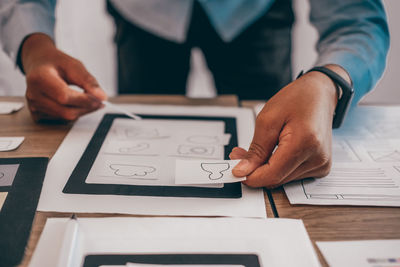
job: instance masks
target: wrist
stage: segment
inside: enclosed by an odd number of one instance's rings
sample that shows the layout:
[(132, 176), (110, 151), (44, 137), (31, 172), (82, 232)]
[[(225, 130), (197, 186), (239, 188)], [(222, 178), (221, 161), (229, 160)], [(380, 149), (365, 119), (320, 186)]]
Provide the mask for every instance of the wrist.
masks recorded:
[(34, 33), (26, 38), (23, 43), (21, 49), (21, 61), (23, 70), (27, 73), (37, 59), (40, 59), (43, 55), (48, 54), (52, 51), (57, 49), (52, 39), (48, 36), (44, 34), (40, 33)]
[(305, 74), (304, 77), (310, 79), (310, 82), (317, 91), (322, 105), (328, 108), (329, 112), (333, 117), (334, 112), (338, 102), (338, 97), (336, 85), (328, 76), (323, 73), (315, 71), (312, 71)]

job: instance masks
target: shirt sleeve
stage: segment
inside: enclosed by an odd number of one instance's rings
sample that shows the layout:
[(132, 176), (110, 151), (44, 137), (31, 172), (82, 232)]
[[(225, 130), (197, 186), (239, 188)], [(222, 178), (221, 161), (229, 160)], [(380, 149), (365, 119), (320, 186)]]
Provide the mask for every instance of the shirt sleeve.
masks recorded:
[(350, 76), (353, 82), (355, 93), (353, 104), (357, 103), (363, 95), (373, 88), (383, 73), (386, 63), (386, 58), (390, 43), (389, 32), (384, 8), (381, 0), (310, 0), (311, 7), (310, 18), (311, 23), (315, 26), (319, 34), (319, 39), (317, 45), (318, 58), (315, 65), (319, 66), (329, 64), (337, 64), (344, 68)]
[(1, 42), (3, 46), (3, 50), (10, 56), (12, 60), (16, 63), (18, 54), (22, 41), (29, 35), (35, 33), (43, 33), (49, 36), (54, 40), (55, 8), (56, 0), (0, 0), (0, 32)]

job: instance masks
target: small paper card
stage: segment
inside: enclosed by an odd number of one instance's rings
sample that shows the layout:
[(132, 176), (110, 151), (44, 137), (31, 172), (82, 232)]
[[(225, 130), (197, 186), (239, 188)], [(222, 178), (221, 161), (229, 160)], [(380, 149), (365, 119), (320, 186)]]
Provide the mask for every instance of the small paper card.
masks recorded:
[(0, 137), (0, 152), (9, 151), (14, 150), (19, 147), (22, 142), (24, 141), (24, 137)]
[(0, 102), (0, 114), (9, 114), (20, 110), (24, 105), (22, 102)]
[(225, 183), (232, 183), (246, 180), (246, 177), (239, 178), (232, 175), (232, 169), (238, 164), (240, 160), (176, 160), (175, 177), (175, 184), (202, 184)]

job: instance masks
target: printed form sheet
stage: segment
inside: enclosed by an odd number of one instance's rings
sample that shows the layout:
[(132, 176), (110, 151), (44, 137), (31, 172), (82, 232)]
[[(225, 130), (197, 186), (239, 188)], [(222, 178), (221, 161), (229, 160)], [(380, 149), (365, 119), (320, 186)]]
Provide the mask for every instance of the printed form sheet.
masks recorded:
[[(223, 161), (235, 144), (247, 148), (251, 142), (254, 126), (254, 117), (251, 111), (238, 108), (210, 107), (181, 107), (138, 105), (124, 105), (123, 107), (136, 114), (143, 115), (144, 119), (139, 121), (129, 119), (105, 109), (84, 117), (77, 121), (50, 162), (45, 181), (38, 209), (42, 211), (123, 213), (149, 215), (233, 216), (246, 217), (266, 217), (264, 197), (262, 189), (252, 189), (240, 184), (240, 177), (235, 181), (230, 172), (236, 161)], [(180, 165), (180, 174), (184, 173), (187, 178), (176, 180), (176, 164), (177, 160), (186, 162)], [(195, 162), (203, 168), (192, 168)]]
[[(320, 266), (313, 247), (301, 220), (281, 219), (207, 218), (117, 218), (90, 218), (78, 219), (79, 232), (77, 245), (72, 257), (74, 261), (73, 266), (125, 266), (129, 263), (136, 264), (140, 263), (144, 264), (173, 265), (198, 267), (202, 265), (211, 266), (221, 266), (228, 265), (232, 267), (241, 266), (250, 267), (273, 266), (305, 266), (309, 267)], [(55, 266), (59, 257), (64, 233), (68, 219), (58, 219), (50, 218), (47, 222), (31, 261), (29, 267)]]

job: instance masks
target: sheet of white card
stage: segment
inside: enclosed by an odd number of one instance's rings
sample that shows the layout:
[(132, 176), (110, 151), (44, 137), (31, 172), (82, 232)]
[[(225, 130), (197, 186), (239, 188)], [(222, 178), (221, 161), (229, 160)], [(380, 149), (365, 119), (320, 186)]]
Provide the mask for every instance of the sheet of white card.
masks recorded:
[(382, 266), (388, 267), (392, 266), (394, 267), (400, 265), (400, 240), (365, 240), (361, 241), (346, 241), (324, 242), (316, 242), (316, 243), (330, 267), (351, 267), (355, 266), (366, 267), (373, 267)]
[(234, 176), (232, 173), (232, 169), (238, 164), (240, 160), (204, 160), (176, 160), (175, 171), (176, 174), (175, 179), (175, 184), (200, 184), (223, 183), (231, 183), (238, 182), (246, 180), (246, 177), (239, 178)]
[[(313, 247), (301, 220), (283, 219), (267, 219), (215, 218), (122, 218), (114, 217), (112, 218), (88, 218), (78, 219), (79, 226), (83, 236), (79, 247), (73, 257), (76, 261), (74, 266), (82, 266), (82, 260), (86, 255), (101, 254), (248, 254), (257, 255), (261, 266), (305, 266), (309, 267), (320, 266)], [(54, 266), (59, 256), (63, 233), (68, 219), (64, 218), (49, 218), (43, 231), (29, 266), (31, 267)], [(287, 256), (290, 250), (290, 257)]]
[[(262, 189), (253, 189), (242, 185), (242, 197), (235, 199), (211, 198), (150, 197), (115, 195), (104, 195), (64, 194), (62, 191), (73, 170), (78, 162), (95, 131), (104, 114), (110, 111), (105, 108), (81, 118), (76, 122), (51, 160), (48, 167), (39, 203), (38, 210), (45, 211), (74, 212), (96, 212), (153, 215), (177, 215), (200, 216), (223, 216), (246, 217), (266, 217), (264, 196)], [(200, 107), (133, 105), (124, 105), (125, 108), (136, 114), (172, 115), (183, 114), (190, 116), (221, 117), (232, 117), (236, 119), (237, 127), (238, 145), (247, 149), (252, 139), (254, 126), (254, 116), (250, 110), (230, 107)], [(168, 136), (168, 127), (164, 133)], [(108, 159), (105, 153), (103, 158)], [(174, 170), (175, 163), (171, 166)]]
[(24, 105), (24, 103), (20, 102), (6, 102), (2, 101), (1, 103), (0, 101), (0, 115), (6, 114), (10, 114), (14, 112), (19, 111)]
[(0, 152), (11, 151), (16, 149), (21, 145), (24, 140), (24, 137), (0, 137)]

